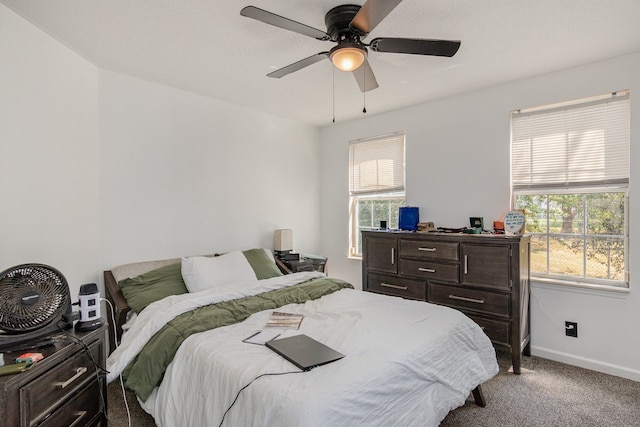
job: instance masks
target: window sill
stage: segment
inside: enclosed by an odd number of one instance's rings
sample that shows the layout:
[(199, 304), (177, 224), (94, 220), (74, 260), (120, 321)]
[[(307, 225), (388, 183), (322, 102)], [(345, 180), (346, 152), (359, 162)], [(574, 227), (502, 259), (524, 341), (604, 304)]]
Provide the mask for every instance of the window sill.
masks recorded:
[(555, 279), (551, 279), (532, 277), (530, 279), (532, 287), (558, 291), (559, 290), (586, 294), (604, 296), (618, 298), (625, 298), (631, 293), (629, 288), (614, 286), (583, 283), (574, 281), (566, 281)]

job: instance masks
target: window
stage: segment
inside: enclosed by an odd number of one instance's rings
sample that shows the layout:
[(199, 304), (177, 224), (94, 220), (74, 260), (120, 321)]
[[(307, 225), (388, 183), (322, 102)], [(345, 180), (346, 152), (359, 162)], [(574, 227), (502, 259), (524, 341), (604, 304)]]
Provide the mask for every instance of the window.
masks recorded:
[(380, 221), (387, 221), (388, 228), (398, 228), (399, 207), (404, 205), (405, 201), (405, 132), (394, 133), (394, 134), (352, 141), (349, 146), (350, 232), (350, 256), (361, 256), (362, 251), (361, 238), (361, 231), (374, 229), (380, 227)]
[(630, 135), (630, 106), (628, 90), (588, 99), (512, 112), (511, 118), (512, 182), (513, 207), (525, 210), (527, 233), (531, 234), (531, 277), (560, 281), (628, 287), (628, 228)]

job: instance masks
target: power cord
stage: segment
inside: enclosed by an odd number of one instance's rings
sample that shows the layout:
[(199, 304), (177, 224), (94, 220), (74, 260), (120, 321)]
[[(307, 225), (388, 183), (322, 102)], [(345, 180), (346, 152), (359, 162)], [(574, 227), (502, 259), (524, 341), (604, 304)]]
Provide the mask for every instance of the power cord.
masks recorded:
[(69, 338), (81, 346), (95, 368), (95, 373), (99, 391), (101, 403), (103, 408), (107, 408), (106, 401), (106, 397), (103, 392), (102, 382), (106, 380), (105, 377), (109, 372), (100, 366), (100, 364), (96, 362), (90, 349), (84, 341), (69, 333), (61, 327), (60, 322), (57, 322), (56, 325), (61, 333), (65, 336)]
[[(105, 301), (108, 305), (110, 309), (111, 319), (113, 327), (113, 333), (114, 345), (117, 349), (118, 345), (115, 317), (114, 314), (115, 310), (110, 300), (104, 298), (100, 298), (100, 301)], [(128, 423), (128, 427), (131, 427), (131, 415), (129, 405), (127, 400), (125, 388), (123, 379), (121, 373), (119, 376), (119, 380), (121, 388), (124, 403), (127, 414)]]
[(238, 399), (240, 395), (240, 393), (248, 387), (254, 382), (260, 378), (266, 376), (276, 376), (290, 374), (297, 374), (307, 372), (302, 370), (297, 371), (293, 371), (274, 373), (264, 373), (258, 376), (253, 379), (239, 390), (231, 404), (224, 413), (220, 422), (219, 427), (221, 427), (227, 414), (232, 408)]
[(530, 294), (533, 298), (532, 299), (536, 302), (538, 307), (542, 313), (543, 313), (553, 322), (560, 326), (564, 326), (564, 324), (556, 319), (544, 309), (542, 303), (536, 294), (537, 293), (532, 291), (534, 290), (530, 290)]

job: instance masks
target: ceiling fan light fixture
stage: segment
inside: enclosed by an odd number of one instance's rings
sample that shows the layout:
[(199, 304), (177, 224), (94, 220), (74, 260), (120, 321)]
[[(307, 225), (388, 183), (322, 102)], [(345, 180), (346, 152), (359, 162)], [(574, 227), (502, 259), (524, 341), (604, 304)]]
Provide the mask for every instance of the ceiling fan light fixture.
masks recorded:
[(330, 58), (333, 64), (340, 70), (349, 72), (359, 68), (364, 62), (366, 58), (366, 50), (361, 47), (354, 47), (350, 46), (346, 47), (341, 47), (340, 45), (330, 51)]

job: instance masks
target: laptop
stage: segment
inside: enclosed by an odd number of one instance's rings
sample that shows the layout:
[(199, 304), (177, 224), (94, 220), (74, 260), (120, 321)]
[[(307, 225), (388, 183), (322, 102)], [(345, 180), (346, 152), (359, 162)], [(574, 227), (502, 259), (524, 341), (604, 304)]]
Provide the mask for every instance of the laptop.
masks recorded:
[(266, 346), (292, 363), (302, 370), (307, 371), (315, 367), (336, 361), (344, 357), (342, 353), (338, 352), (306, 335), (302, 334), (280, 339), (276, 339), (266, 342)]

